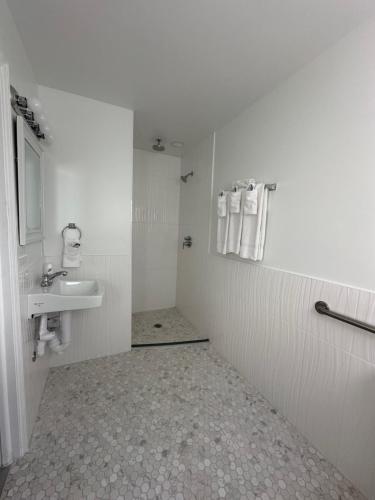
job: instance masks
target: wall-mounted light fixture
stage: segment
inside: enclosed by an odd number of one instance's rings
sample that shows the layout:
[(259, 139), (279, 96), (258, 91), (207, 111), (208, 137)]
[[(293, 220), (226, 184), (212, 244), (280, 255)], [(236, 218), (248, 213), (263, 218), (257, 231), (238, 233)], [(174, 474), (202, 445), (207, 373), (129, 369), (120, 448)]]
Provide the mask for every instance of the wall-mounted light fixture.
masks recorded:
[(12, 106), (16, 114), (23, 116), (26, 121), (35, 135), (40, 140), (44, 140), (48, 143), (53, 143), (53, 138), (50, 125), (48, 123), (47, 118), (43, 111), (41, 102), (35, 97), (29, 99), (23, 96), (19, 95), (15, 88), (11, 86)]

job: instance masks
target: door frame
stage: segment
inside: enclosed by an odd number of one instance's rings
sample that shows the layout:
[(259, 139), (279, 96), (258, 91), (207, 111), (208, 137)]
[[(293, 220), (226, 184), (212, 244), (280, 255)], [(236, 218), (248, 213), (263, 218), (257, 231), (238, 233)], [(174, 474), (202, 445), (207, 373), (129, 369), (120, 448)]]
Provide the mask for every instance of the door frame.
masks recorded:
[(14, 147), (13, 142), (9, 67), (6, 63), (0, 66), (0, 225), (1, 229), (0, 236), (0, 451), (1, 465), (8, 465), (27, 451), (27, 441), (25, 403), (25, 386), (23, 362), (23, 348), (20, 309), (20, 300), (18, 270), (18, 223), (16, 189)]

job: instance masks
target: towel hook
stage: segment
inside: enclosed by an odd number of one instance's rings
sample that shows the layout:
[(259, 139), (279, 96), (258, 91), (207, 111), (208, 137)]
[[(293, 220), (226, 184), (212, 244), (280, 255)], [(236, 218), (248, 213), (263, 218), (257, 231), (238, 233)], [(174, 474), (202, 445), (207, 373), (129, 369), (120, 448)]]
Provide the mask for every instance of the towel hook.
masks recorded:
[(62, 237), (64, 237), (64, 232), (68, 229), (74, 229), (78, 230), (79, 234), (79, 238), (80, 240), (82, 236), (82, 232), (80, 228), (74, 223), (69, 223), (68, 225), (63, 228), (62, 233)]

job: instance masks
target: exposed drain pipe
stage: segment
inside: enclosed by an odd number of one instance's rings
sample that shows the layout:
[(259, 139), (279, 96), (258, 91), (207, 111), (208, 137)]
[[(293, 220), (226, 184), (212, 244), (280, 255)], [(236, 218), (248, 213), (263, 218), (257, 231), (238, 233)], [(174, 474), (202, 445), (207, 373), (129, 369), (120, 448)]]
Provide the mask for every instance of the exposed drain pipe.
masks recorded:
[(40, 319), (39, 330), (39, 339), (37, 343), (37, 355), (40, 357), (44, 355), (45, 353), (45, 349), (46, 343), (51, 341), (55, 336), (55, 332), (50, 332), (47, 328), (48, 317), (47, 314), (43, 314)]
[(50, 332), (47, 328), (48, 315), (42, 313), (39, 328), (39, 339), (37, 345), (37, 353), (39, 357), (45, 355), (45, 348), (46, 342), (52, 351), (58, 354), (62, 354), (71, 342), (71, 311), (64, 311), (60, 313), (60, 336), (54, 331)]
[(48, 344), (52, 351), (56, 353), (61, 354), (67, 348), (71, 341), (71, 311), (64, 311), (60, 313), (60, 330), (61, 334), (59, 338), (55, 332), (54, 338), (50, 340)]

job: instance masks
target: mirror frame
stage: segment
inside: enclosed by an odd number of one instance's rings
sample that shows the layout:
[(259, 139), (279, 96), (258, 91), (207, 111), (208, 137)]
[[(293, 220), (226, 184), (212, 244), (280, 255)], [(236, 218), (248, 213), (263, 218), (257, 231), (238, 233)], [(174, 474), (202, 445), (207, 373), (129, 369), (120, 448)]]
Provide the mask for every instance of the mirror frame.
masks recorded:
[[(43, 240), (43, 174), (42, 165), (43, 157), (43, 151), (38, 141), (28, 125), (22, 116), (17, 116), (16, 124), (17, 146), (17, 163), (18, 185), (18, 207), (19, 229), (19, 241), (21, 246), (34, 242)], [(32, 148), (39, 158), (40, 180), (40, 226), (35, 230), (29, 230), (27, 227), (27, 209), (26, 176), (25, 145), (26, 141), (31, 148)]]

